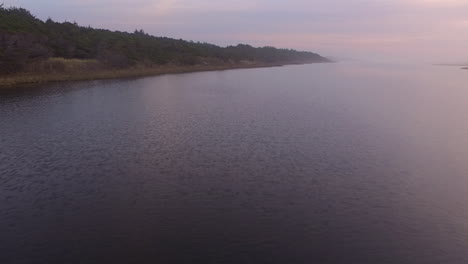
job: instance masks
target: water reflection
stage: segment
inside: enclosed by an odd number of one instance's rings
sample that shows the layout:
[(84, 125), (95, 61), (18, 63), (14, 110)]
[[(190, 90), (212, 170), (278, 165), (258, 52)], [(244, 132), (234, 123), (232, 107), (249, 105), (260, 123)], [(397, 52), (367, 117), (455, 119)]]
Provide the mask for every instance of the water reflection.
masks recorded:
[(281, 263), (462, 263), (468, 260), (467, 192), (468, 124), (463, 121), (468, 105), (467, 76), (465, 72), (442, 67), (402, 65), (395, 66), (342, 63), (160, 76), (133, 80), (103, 81), (53, 85), (39, 89), (25, 89), (0, 93), (0, 234), (0, 263)]

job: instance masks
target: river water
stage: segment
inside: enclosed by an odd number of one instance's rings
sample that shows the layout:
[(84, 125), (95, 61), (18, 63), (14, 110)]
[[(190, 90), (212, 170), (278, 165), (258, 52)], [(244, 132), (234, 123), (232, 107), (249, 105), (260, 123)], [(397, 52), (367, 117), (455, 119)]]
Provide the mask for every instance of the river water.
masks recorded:
[(136, 79), (53, 84), (0, 92), (0, 263), (309, 263), (313, 264), (468, 263), (468, 73), (455, 67), (347, 62), (271, 68), (234, 70), (161, 76)]

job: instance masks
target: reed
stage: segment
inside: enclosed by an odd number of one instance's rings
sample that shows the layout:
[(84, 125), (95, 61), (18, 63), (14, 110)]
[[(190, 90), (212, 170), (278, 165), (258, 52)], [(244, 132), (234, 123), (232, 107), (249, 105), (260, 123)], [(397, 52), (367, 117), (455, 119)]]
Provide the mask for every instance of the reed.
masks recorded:
[(96, 60), (65, 59), (63, 58), (51, 58), (47, 60), (28, 65), (27, 70), (23, 73), (16, 74), (12, 75), (0, 76), (0, 88), (12, 88), (24, 84), (37, 84), (50, 82), (69, 81), (94, 80), (139, 77), (166, 74), (182, 73), (206, 71), (226, 70), (231, 69), (249, 68), (270, 67), (281, 66), (284, 64), (272, 63), (262, 63), (248, 62), (230, 63), (214, 65), (159, 65), (155, 66), (147, 65), (136, 65), (132, 67), (123, 69), (110, 69)]

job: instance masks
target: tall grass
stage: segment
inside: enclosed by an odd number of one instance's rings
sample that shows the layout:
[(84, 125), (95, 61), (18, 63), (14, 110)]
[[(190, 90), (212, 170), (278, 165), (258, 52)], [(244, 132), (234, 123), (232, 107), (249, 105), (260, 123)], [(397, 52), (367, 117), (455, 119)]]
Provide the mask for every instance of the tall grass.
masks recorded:
[(130, 68), (120, 69), (110, 69), (103, 64), (96, 60), (67, 59), (61, 58), (50, 58), (50, 59), (30, 64), (25, 72), (6, 76), (0, 76), (0, 88), (13, 88), (18, 85), (62, 81), (96, 80), (101, 79), (127, 78), (177, 73), (182, 73), (204, 71), (225, 70), (230, 69), (268, 67), (281, 66), (284, 64), (274, 63), (256, 63), (251, 61), (245, 62), (217, 64), (179, 65), (170, 64), (153, 66), (140, 64)]
[(96, 60), (73, 59), (57, 58), (49, 58), (49, 59), (36, 62), (30, 64), (25, 68), (25, 73), (35, 74), (42, 73), (77, 73), (95, 71), (104, 69), (104, 65)]

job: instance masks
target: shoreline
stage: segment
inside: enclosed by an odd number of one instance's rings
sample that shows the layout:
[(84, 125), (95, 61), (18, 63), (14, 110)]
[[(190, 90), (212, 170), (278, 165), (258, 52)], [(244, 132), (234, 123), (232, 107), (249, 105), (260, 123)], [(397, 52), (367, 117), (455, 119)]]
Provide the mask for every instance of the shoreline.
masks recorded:
[(14, 89), (16, 86), (41, 84), (61, 82), (78, 81), (104, 80), (109, 79), (117, 79), (132, 78), (156, 76), (160, 75), (198, 72), (219, 71), (223, 70), (240, 69), (261, 68), (278, 67), (290, 65), (300, 65), (320, 63), (327, 63), (325, 62), (292, 62), (288, 63), (248, 63), (217, 65), (205, 65), (183, 66), (171, 66), (149, 67), (137, 67), (125, 69), (69, 72), (59, 73), (55, 72), (47, 73), (22, 73), (9, 76), (0, 77), (0, 89)]

